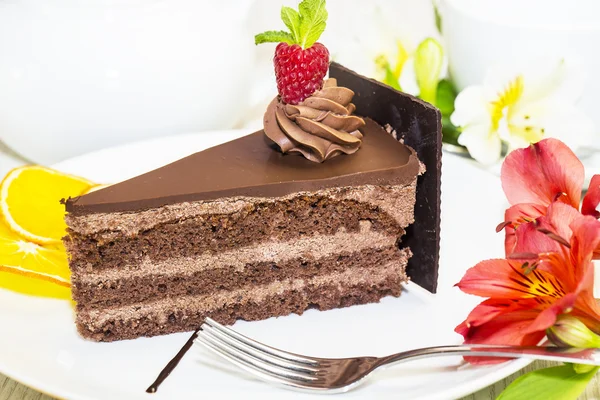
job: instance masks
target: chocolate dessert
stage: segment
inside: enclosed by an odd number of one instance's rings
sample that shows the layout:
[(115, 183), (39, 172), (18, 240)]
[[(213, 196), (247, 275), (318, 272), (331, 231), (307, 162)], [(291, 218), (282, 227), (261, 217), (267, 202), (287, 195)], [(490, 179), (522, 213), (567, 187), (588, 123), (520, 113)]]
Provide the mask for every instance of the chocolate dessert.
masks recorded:
[[(265, 130), (213, 147), (132, 179), (66, 202), (69, 235), (64, 240), (69, 253), (77, 328), (83, 337), (101, 342), (195, 330), (207, 315), (226, 325), (238, 319), (255, 320), (301, 312), (309, 308), (328, 309), (378, 301), (386, 295), (399, 296), (408, 271), (413, 280), (432, 291), (436, 290), (439, 231), (439, 163), (441, 138), (439, 112), (426, 103), (354, 73), (334, 63), (330, 67), (331, 80), (307, 102), (291, 107), (275, 100), (265, 114)], [(347, 88), (338, 94), (336, 81)], [(320, 137), (311, 132), (326, 130)]]

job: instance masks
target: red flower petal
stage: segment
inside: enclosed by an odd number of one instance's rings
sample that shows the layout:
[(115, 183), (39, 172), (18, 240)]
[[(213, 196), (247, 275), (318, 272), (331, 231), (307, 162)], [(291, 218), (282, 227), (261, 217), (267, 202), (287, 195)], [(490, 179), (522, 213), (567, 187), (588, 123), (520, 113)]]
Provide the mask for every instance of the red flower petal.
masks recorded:
[[(545, 336), (545, 331), (541, 331), (532, 333), (527, 333), (529, 326), (537, 316), (537, 313), (526, 311), (518, 311), (516, 312), (504, 314), (480, 326), (469, 328), (464, 336), (466, 344), (485, 344), (508, 345), (537, 345)], [(478, 357), (465, 357), (465, 360), (474, 364), (488, 364), (506, 361), (505, 359)]]
[(577, 297), (572, 314), (577, 317), (588, 326), (588, 327), (596, 332), (600, 333), (600, 306), (595, 298), (593, 294), (594, 290), (594, 268), (590, 266), (587, 270), (581, 281), (577, 291)]
[(588, 269), (593, 269), (592, 261), (594, 254), (600, 246), (600, 221), (590, 216), (585, 216), (572, 222), (570, 226), (573, 232), (571, 240), (571, 260), (576, 270), (574, 271), (579, 277), (583, 277)]
[(470, 328), (465, 320), (455, 328), (455, 332), (463, 336), (464, 337), (468, 336), (468, 331), (469, 333)]
[[(583, 292), (593, 293), (594, 271), (592, 260), (594, 252), (600, 245), (600, 222), (594, 218), (577, 213), (569, 215), (575, 216), (569, 227), (572, 231), (569, 249), (561, 244), (558, 251), (541, 254), (537, 271), (546, 273), (554, 278), (554, 283), (560, 286), (560, 293), (574, 293), (579, 296)], [(563, 232), (564, 236), (570, 232)], [(564, 209), (569, 206), (559, 207)]]
[(515, 231), (514, 238), (515, 242), (514, 249), (514, 253), (522, 253), (529, 252), (537, 254), (548, 252), (560, 251), (560, 244), (543, 233), (538, 230), (537, 222), (534, 223), (524, 224), (518, 227), (519, 228)]
[(581, 213), (575, 208), (567, 204), (556, 202), (549, 206), (546, 215), (538, 219), (538, 224), (539, 228), (548, 230), (565, 239), (570, 242), (572, 235), (571, 223), (583, 217)]
[(503, 188), (508, 200), (511, 205), (522, 203), (533, 203), (547, 206), (558, 199), (578, 209), (581, 197), (581, 191), (584, 179), (584, 167), (574, 153), (563, 143), (557, 139), (547, 138), (527, 148), (512, 151), (506, 158), (503, 164), (501, 175)]
[(586, 215), (590, 215), (596, 218), (600, 218), (600, 211), (598, 210), (598, 206), (600, 203), (600, 175), (594, 175), (591, 180), (589, 188), (587, 193), (583, 200), (582, 209), (582, 213)]
[[(558, 236), (563, 238), (568, 242), (572, 237), (571, 223), (577, 219), (583, 218), (582, 214), (576, 209), (566, 203), (555, 202), (548, 207), (547, 211), (547, 215), (539, 217), (533, 223), (522, 224), (514, 231), (510, 240), (514, 242), (512, 249), (516, 253), (530, 253), (563, 252), (563, 246), (558, 242), (542, 232), (547, 231), (551, 232)], [(513, 207), (520, 207), (518, 205)]]
[(543, 331), (555, 324), (558, 315), (571, 311), (578, 295), (574, 293), (569, 293), (541, 312), (526, 330), (526, 333), (533, 333)]
[(517, 204), (512, 206), (505, 211), (505, 221), (511, 223), (505, 227), (505, 252), (507, 257), (516, 252), (515, 246), (517, 242), (516, 229), (522, 224), (534, 221), (538, 218), (546, 213), (546, 207), (536, 204)]
[[(463, 323), (466, 328), (477, 327), (485, 324), (503, 314), (510, 313), (521, 310), (534, 311), (541, 312), (543, 309), (542, 305), (534, 298), (514, 300), (508, 299), (500, 299), (490, 298), (482, 302), (474, 308)], [(462, 324), (457, 327), (458, 329)]]
[(574, 309), (570, 314), (579, 319), (590, 329), (600, 335), (600, 307), (597, 300), (593, 296), (593, 290), (591, 291), (586, 290), (580, 293), (575, 303)]
[(483, 324), (475, 326), (469, 326), (464, 323), (458, 326), (455, 331), (463, 332), (463, 336), (466, 343), (509, 345), (519, 345), (527, 333), (529, 326), (540, 313), (527, 310), (519, 310), (514, 312), (503, 314)]
[(535, 268), (532, 260), (513, 260), (495, 259), (481, 262), (467, 271), (460, 282), (456, 284), (463, 292), (483, 297), (488, 297), (498, 299), (520, 299), (552, 296), (559, 297), (576, 289), (564, 288), (563, 284), (547, 272)]

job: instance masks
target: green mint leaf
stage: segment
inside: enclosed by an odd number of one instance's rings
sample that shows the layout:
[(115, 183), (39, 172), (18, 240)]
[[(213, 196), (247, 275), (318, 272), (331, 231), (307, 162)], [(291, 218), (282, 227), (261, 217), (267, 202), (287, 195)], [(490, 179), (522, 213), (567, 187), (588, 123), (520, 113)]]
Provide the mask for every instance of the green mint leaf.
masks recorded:
[(326, 22), (328, 15), (326, 8), (326, 0), (304, 0), (299, 4), (300, 24), (300, 34), (298, 44), (304, 49), (311, 47), (319, 38), (326, 28)]
[(443, 50), (441, 45), (434, 38), (427, 38), (420, 43), (415, 53), (414, 64), (414, 68), (418, 85), (420, 90), (419, 97), (423, 100), (435, 105), (438, 83), (443, 63)]
[(293, 37), (295, 43), (298, 43), (300, 38), (300, 14), (295, 10), (289, 7), (283, 6), (281, 10), (281, 18), (284, 23), (290, 31)]
[(457, 91), (454, 86), (448, 79), (443, 79), (438, 82), (435, 105), (439, 109), (443, 116), (449, 117), (454, 111), (454, 106), (455, 100), (457, 96)]
[(255, 44), (257, 45), (262, 43), (273, 42), (284, 42), (290, 44), (294, 44), (294, 40), (293, 36), (289, 32), (281, 31), (267, 31), (260, 34), (255, 35)]
[(524, 399), (533, 400), (576, 400), (585, 389), (590, 380), (592, 379), (600, 367), (595, 367), (589, 371), (584, 373), (577, 373), (574, 369), (572, 365), (564, 365), (560, 366), (542, 369), (530, 372), (518, 378), (507, 387), (496, 400), (520, 400)]

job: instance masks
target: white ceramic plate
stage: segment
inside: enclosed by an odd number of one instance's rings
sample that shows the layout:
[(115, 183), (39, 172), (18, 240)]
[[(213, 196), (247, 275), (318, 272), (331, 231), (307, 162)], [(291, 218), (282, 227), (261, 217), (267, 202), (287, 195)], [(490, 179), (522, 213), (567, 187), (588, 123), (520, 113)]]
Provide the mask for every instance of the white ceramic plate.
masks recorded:
[[(327, 357), (388, 354), (416, 347), (460, 343), (461, 339), (453, 330), (480, 299), (465, 295), (453, 287), (468, 267), (483, 259), (502, 255), (502, 236), (493, 232), (506, 207), (498, 179), (453, 155), (445, 154), (443, 162), (443, 212), (441, 262), (438, 294), (432, 295), (410, 283), (400, 298), (386, 298), (380, 303), (322, 312), (311, 310), (300, 316), (295, 315), (257, 322), (237, 322), (234, 328), (260, 341), (297, 353)], [(252, 379), (198, 347), (194, 347), (156, 394), (146, 394), (145, 389), (188, 338), (188, 333), (112, 343), (96, 343), (83, 340), (76, 333), (71, 305), (63, 301), (52, 301), (19, 295), (0, 290), (0, 372), (41, 391), (61, 398), (78, 399), (166, 399), (219, 397), (253, 399), (322, 398), (272, 387)], [(464, 366), (459, 357), (429, 360), (398, 366), (375, 374), (369, 383), (347, 394), (344, 398), (435, 399), (457, 398), (482, 388), (524, 367), (528, 362), (523, 360), (487, 367)], [(55, 167), (100, 182), (115, 182), (159, 166), (191, 153), (242, 135), (242, 131), (225, 131), (172, 137), (104, 150), (60, 163)]]

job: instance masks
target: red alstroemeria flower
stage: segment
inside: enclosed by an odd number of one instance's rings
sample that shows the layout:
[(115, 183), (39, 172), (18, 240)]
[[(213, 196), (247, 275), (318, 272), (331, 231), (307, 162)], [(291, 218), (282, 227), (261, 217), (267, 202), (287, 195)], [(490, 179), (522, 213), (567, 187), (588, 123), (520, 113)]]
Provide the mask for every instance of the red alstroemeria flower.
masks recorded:
[[(582, 187), (585, 177), (584, 167), (575, 154), (563, 143), (557, 139), (548, 138), (526, 148), (513, 151), (506, 158), (502, 167), (501, 176), (503, 189), (511, 206), (505, 213), (505, 222), (499, 226), (498, 230), (506, 228), (505, 251), (507, 256), (514, 253), (523, 252), (523, 248), (516, 247), (518, 243), (523, 241), (523, 234), (526, 230), (531, 237), (526, 238), (530, 242), (550, 242), (544, 239), (543, 233), (531, 233), (529, 229), (520, 230), (521, 225), (535, 223), (539, 217), (546, 216), (551, 205), (557, 203), (568, 205), (578, 212), (581, 200)], [(600, 175), (595, 175), (592, 179), (588, 192), (583, 201), (582, 210), (583, 214), (599, 218), (600, 213), (597, 209), (600, 199)], [(570, 220), (565, 223), (555, 218), (554, 223), (568, 227)], [(554, 225), (554, 232), (560, 228)], [(561, 211), (567, 212), (564, 206)], [(571, 234), (562, 236), (568, 238)], [(600, 254), (599, 248), (596, 255)]]
[[(457, 285), (463, 292), (487, 298), (474, 309), (463, 323), (456, 327), (455, 331), (463, 336), (466, 343), (482, 343), (504, 345), (536, 345), (546, 336), (546, 329), (554, 324), (558, 315), (568, 313), (578, 318), (592, 330), (600, 334), (600, 307), (593, 296), (593, 268), (592, 259), (595, 249), (600, 246), (600, 221), (590, 216), (581, 216), (572, 220), (569, 228), (572, 233), (568, 242), (557, 234), (548, 232), (549, 237), (560, 243), (556, 252), (514, 255), (521, 259), (500, 259), (483, 261), (469, 270)], [(470, 362), (499, 362), (496, 360), (474, 358)], [(564, 204), (557, 208), (571, 206)], [(559, 209), (552, 213), (564, 211)]]

